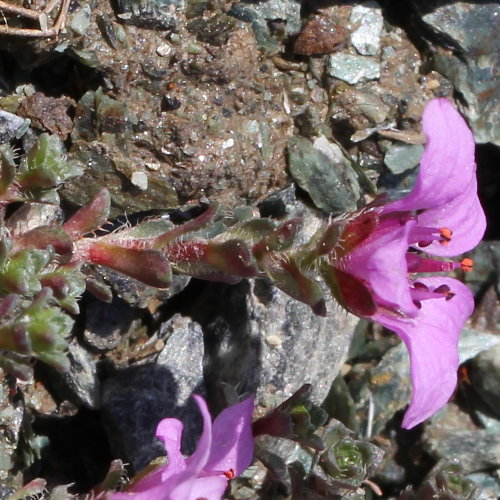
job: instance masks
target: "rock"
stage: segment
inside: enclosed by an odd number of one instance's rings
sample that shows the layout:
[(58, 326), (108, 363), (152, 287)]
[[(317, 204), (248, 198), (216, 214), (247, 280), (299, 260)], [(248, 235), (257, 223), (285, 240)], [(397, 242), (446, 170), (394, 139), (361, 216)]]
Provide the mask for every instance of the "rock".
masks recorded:
[(403, 409), (409, 403), (411, 392), (409, 369), (409, 359), (407, 351), (403, 343), (389, 349), (377, 366), (367, 371), (363, 369), (363, 373), (348, 385), (355, 401), (358, 414), (358, 421), (361, 434), (369, 436), (378, 434), (397, 410)]
[(283, 36), (290, 36), (297, 35), (301, 28), (300, 9), (302, 3), (298, 0), (274, 0), (262, 1), (244, 0), (233, 5), (228, 14), (240, 20), (251, 23), (258, 45), (269, 53), (274, 53), (279, 51), (279, 43), (277, 39), (272, 36), (269, 28), (272, 22), (282, 22), (283, 26)]
[(204, 394), (204, 388), (200, 384), (203, 378), (203, 357), (204, 353), (203, 338), (203, 333), (199, 324), (186, 317), (177, 314), (160, 326), (159, 338), (167, 337), (166, 344), (156, 360), (158, 365), (168, 368), (175, 376), (177, 387), (177, 398), (176, 402), (177, 406), (185, 405), (195, 390), (200, 394)]
[(75, 10), (70, 19), (69, 26), (77, 35), (84, 35), (88, 28), (90, 24), (91, 20), (91, 14), (92, 10), (90, 4), (86, 4)]
[[(119, 298), (122, 299), (131, 306), (143, 309), (149, 307), (152, 302), (158, 301), (162, 302), (178, 293), (189, 283), (190, 277), (185, 275), (178, 274), (174, 274), (171, 285), (166, 289), (160, 289), (149, 286), (114, 270), (99, 266), (96, 272), (108, 283)], [(104, 305), (102, 307), (110, 307)]]
[(69, 342), (68, 355), (70, 362), (70, 370), (62, 374), (62, 378), (69, 392), (67, 398), (77, 406), (85, 405), (87, 408), (96, 409), (100, 407), (100, 382), (97, 376), (97, 369), (95, 361), (90, 352), (83, 347), (76, 341), (73, 340)]
[(365, 56), (352, 55), (343, 53), (331, 54), (328, 61), (328, 74), (333, 77), (337, 78), (351, 84), (355, 84), (364, 81), (374, 80), (380, 78), (380, 65), (375, 59)]
[(208, 19), (198, 18), (188, 23), (187, 28), (190, 32), (194, 33), (199, 41), (205, 42), (217, 46), (221, 46), (226, 43), (230, 33), (236, 29), (238, 23), (234, 18), (224, 14), (219, 14)]
[(293, 50), (296, 54), (305, 55), (318, 55), (331, 53), (341, 48), (345, 43), (347, 35), (346, 31), (340, 24), (340, 23), (327, 13), (320, 12), (308, 20), (302, 29), (294, 43)]
[(451, 460), (455, 459), (459, 461), (465, 473), (494, 469), (500, 467), (500, 435), (491, 433), (486, 430), (474, 428), (473, 423), (464, 412), (454, 405), (449, 405), (432, 418), (431, 422), (426, 428), (424, 443), (424, 447), (434, 458)]
[(22, 100), (18, 113), (22, 116), (30, 119), (33, 126), (43, 131), (59, 135), (64, 141), (71, 132), (73, 127), (73, 121), (67, 112), (75, 106), (75, 102), (70, 98), (66, 96), (56, 98), (47, 96), (37, 91), (36, 93)]
[(385, 165), (395, 174), (400, 174), (417, 166), (425, 148), (421, 145), (403, 144), (397, 144), (389, 148), (385, 155), (384, 160)]
[(3, 371), (1, 369), (0, 374), (1, 379), (0, 386), (0, 420), (2, 424), (0, 430), (0, 495), (6, 494), (8, 497), (13, 491), (9, 492), (9, 488), (13, 486), (11, 482), (14, 472), (15, 462), (14, 458), (18, 445), (24, 414), (24, 405), (21, 398), (14, 402), (11, 395), (12, 387), (9, 383)]
[(478, 355), (470, 364), (468, 373), (474, 390), (480, 397), (489, 410), (498, 418), (500, 418), (500, 409), (498, 405), (500, 398), (500, 388), (498, 382), (500, 375), (500, 345), (496, 345)]
[(433, 0), (417, 1), (415, 6), (423, 15), (422, 20), (435, 32), (446, 37), (447, 42), (452, 44), (455, 50), (441, 50), (437, 47), (433, 47), (431, 60), (434, 68), (448, 78), (462, 96), (466, 104), (461, 110), (468, 119), (473, 130), (477, 142), (482, 143), (490, 142), (500, 145), (500, 88), (498, 84), (498, 68), (500, 64), (500, 50), (498, 44), (499, 19), (498, 6), (495, 2), (465, 3), (467, 2), (437, 3)]
[(12, 113), (0, 109), (0, 144), (3, 144), (9, 142), (15, 138), (19, 138), (25, 133), (29, 126), (30, 122)]
[(86, 319), (83, 337), (87, 343), (93, 348), (99, 351), (105, 351), (110, 350), (117, 346), (121, 341), (123, 336), (129, 332), (135, 315), (131, 307), (122, 300), (115, 297), (110, 305), (90, 296), (89, 296), (85, 304), (85, 313)]
[(120, 371), (103, 383), (102, 406), (104, 421), (110, 436), (110, 442), (113, 452), (129, 461), (134, 471), (142, 470), (153, 458), (165, 454), (164, 447), (154, 438), (156, 427), (160, 420), (167, 417), (179, 418), (184, 424), (183, 443), (182, 450), (188, 454), (194, 450), (201, 428), (201, 419), (197, 405), (191, 397), (193, 393), (204, 395), (203, 372), (203, 338), (201, 328), (189, 319), (175, 316), (162, 327), (159, 335), (170, 334), (165, 343), (165, 347), (154, 364), (150, 360), (139, 366), (133, 366)]
[(287, 144), (288, 161), (290, 173), (297, 184), (309, 194), (317, 207), (324, 212), (336, 214), (356, 209), (356, 204), (360, 194), (357, 178), (348, 161), (343, 155), (339, 147), (329, 142), (323, 137), (316, 139), (314, 143), (302, 137), (292, 137)]
[(218, 312), (205, 329), (207, 336), (209, 360), (207, 371), (207, 383), (213, 384), (215, 380), (223, 381), (247, 391), (255, 393), (258, 399), (266, 398), (270, 395), (287, 398), (304, 383), (313, 383), (313, 399), (318, 402), (324, 399), (346, 356), (356, 318), (343, 315), (321, 318), (314, 315), (309, 307), (290, 298), (264, 281), (237, 284), (232, 292), (227, 287), (223, 287), (216, 298), (225, 300), (227, 306)]
[(383, 25), (383, 19), (381, 7), (376, 1), (369, 1), (360, 5), (356, 5), (352, 10), (350, 20), (355, 25), (359, 24), (359, 27), (352, 32), (350, 36), (351, 42), (359, 54), (364, 55), (376, 55), (380, 53), (381, 43), (381, 36)]

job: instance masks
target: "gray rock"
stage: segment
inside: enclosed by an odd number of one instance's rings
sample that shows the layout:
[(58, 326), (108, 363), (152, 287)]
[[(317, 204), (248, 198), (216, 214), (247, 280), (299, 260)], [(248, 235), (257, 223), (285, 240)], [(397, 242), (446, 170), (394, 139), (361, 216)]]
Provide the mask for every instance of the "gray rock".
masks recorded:
[(498, 43), (500, 8), (496, 2), (479, 2), (475, 3), (457, 2), (437, 2), (433, 0), (418, 1), (418, 8), (425, 13), (423, 20), (437, 32), (445, 35), (460, 49), (453, 51), (434, 50), (432, 58), (435, 69), (449, 79), (464, 98), (466, 103), (462, 110), (472, 126), (476, 141), (481, 143), (490, 142), (500, 145), (500, 87), (499, 83), (500, 47)]
[(354, 398), (358, 412), (358, 421), (360, 425), (360, 430), (363, 435), (370, 436), (375, 435), (383, 429), (389, 419), (393, 416), (395, 412), (404, 408), (410, 402), (411, 390), (409, 371), (409, 355), (403, 343), (388, 350), (377, 366), (367, 371), (363, 370), (363, 375), (349, 386)]
[(354, 328), (358, 319), (336, 308), (327, 318), (314, 315), (309, 307), (292, 299), (274, 287), (266, 280), (255, 280), (251, 282), (243, 281), (234, 286), (206, 283), (199, 303), (192, 305), (204, 329), (207, 355), (205, 373), (208, 393), (215, 393), (221, 382), (237, 387), (239, 392), (252, 392), (261, 403), (274, 395), (280, 402), (290, 396), (305, 383), (313, 384), (313, 400), (320, 402), (325, 398), (333, 381), (346, 358)]
[(16, 138), (20, 138), (24, 134), (28, 128), (31, 121), (18, 116), (12, 113), (0, 109), (0, 144), (6, 143)]
[(288, 162), (291, 175), (297, 184), (309, 194), (317, 207), (324, 212), (336, 214), (356, 209), (356, 203), (360, 195), (358, 180), (348, 161), (343, 155), (339, 147), (329, 142), (323, 137), (316, 139), (314, 143), (302, 137), (292, 137), (287, 144)]
[(175, 376), (177, 386), (177, 395), (176, 404), (179, 406), (185, 405), (189, 400), (195, 389), (199, 389), (201, 394), (205, 392), (200, 384), (203, 378), (203, 356), (204, 352), (203, 339), (203, 333), (199, 324), (194, 322), (189, 318), (176, 314), (169, 320), (161, 325), (159, 336), (161, 337), (168, 336), (165, 346), (158, 356), (157, 360), (157, 364), (168, 368)]
[(459, 357), (460, 363), (464, 363), (470, 359), (474, 358), (479, 354), (485, 351), (484, 356), (489, 358), (488, 354), (489, 350), (500, 344), (500, 335), (470, 328), (464, 328), (460, 336), (459, 343)]
[(500, 345), (496, 345), (478, 355), (471, 363), (468, 373), (474, 389), (481, 398), (483, 402), (496, 417), (500, 419), (500, 409), (498, 403), (500, 400), (500, 387), (498, 382), (500, 377)]
[(100, 405), (100, 397), (101, 391), (100, 382), (97, 376), (97, 369), (95, 361), (88, 350), (82, 347), (76, 340), (69, 341), (68, 354), (70, 362), (70, 370), (62, 374), (62, 378), (71, 395), (68, 399), (78, 406), (83, 405), (92, 409), (97, 409)]
[(0, 487), (0, 497), (6, 490), (6, 497), (14, 491), (9, 491), (8, 487), (13, 474), (15, 463), (14, 457), (17, 449), (24, 413), (24, 405), (21, 399), (14, 403), (10, 395), (11, 389), (3, 371), (0, 370), (1, 379), (0, 384), (0, 420), (1, 424), (0, 429), (0, 485), (6, 488), (3, 492)]
[(400, 174), (417, 166), (419, 163), (425, 147), (421, 145), (403, 144), (398, 144), (389, 148), (385, 155), (384, 160), (385, 165), (395, 174)]
[(380, 53), (381, 43), (381, 36), (383, 25), (383, 19), (381, 7), (376, 1), (369, 1), (360, 5), (356, 5), (352, 10), (350, 20), (353, 24), (359, 24), (359, 27), (350, 34), (351, 42), (360, 55), (375, 55)]
[(477, 472), (483, 470), (492, 469), (500, 467), (500, 435), (493, 435), (482, 429), (471, 430), (459, 429), (447, 430), (445, 421), (442, 421), (437, 424), (433, 422), (427, 430), (424, 442), (424, 448), (436, 459), (458, 460), (465, 473)]
[(372, 57), (353, 55), (342, 53), (337, 53), (329, 56), (327, 69), (329, 75), (347, 82), (351, 84), (355, 84), (360, 82), (378, 79), (380, 76), (380, 66), (378, 61)]

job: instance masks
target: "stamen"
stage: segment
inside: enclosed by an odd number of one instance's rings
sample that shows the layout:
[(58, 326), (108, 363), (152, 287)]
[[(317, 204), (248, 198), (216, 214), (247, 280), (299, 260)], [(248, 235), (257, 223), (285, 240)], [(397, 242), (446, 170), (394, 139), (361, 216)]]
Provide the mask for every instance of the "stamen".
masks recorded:
[(411, 232), (410, 240), (410, 244), (418, 244), (420, 248), (423, 248), (430, 245), (434, 241), (439, 241), (439, 243), (443, 245), (447, 245), (451, 241), (453, 233), (451, 229), (445, 227), (441, 228), (422, 227), (416, 226)]
[(451, 229), (445, 227), (439, 229), (439, 234), (441, 237), (440, 241), (439, 241), (441, 245), (446, 245), (451, 241), (453, 233)]
[(420, 310), (421, 306), (420, 302), (424, 300), (443, 298), (443, 295), (446, 300), (452, 299), (456, 295), (451, 291), (449, 286), (444, 284), (437, 287), (431, 291), (425, 284), (418, 282), (414, 282), (410, 288), (410, 292), (413, 302)]
[(440, 285), (440, 286), (434, 289), (434, 293), (438, 293), (444, 295), (447, 301), (452, 299), (455, 295), (455, 293), (451, 292), (450, 287), (447, 285)]
[(227, 471), (224, 472), (224, 476), (225, 475), (227, 479), (233, 479), (235, 477), (235, 473), (233, 469), (232, 468)]
[(473, 269), (473, 265), (474, 263), (472, 259), (468, 258), (464, 258), (460, 263), (460, 266), (463, 271), (468, 272), (472, 271)]
[(424, 258), (417, 254), (413, 253), (407, 253), (406, 257), (408, 268), (408, 272), (412, 273), (423, 272), (448, 272), (453, 270), (461, 266), (462, 264), (457, 262), (451, 261), (440, 261), (428, 258)]

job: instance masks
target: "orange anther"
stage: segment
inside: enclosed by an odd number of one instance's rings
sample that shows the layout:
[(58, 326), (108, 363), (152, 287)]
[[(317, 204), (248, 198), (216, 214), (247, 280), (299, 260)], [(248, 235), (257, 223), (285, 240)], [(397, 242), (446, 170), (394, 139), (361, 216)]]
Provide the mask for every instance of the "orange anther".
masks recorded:
[(468, 272), (472, 271), (474, 262), (473, 261), (472, 259), (468, 258), (464, 258), (460, 263), (461, 268), (463, 271)]
[(224, 472), (224, 476), (225, 475), (227, 479), (233, 479), (235, 476), (234, 468), (233, 470), (232, 468), (227, 471)]
[(443, 246), (447, 244), (451, 241), (453, 233), (451, 229), (445, 227), (439, 229), (439, 233), (441, 238), (440, 242)]

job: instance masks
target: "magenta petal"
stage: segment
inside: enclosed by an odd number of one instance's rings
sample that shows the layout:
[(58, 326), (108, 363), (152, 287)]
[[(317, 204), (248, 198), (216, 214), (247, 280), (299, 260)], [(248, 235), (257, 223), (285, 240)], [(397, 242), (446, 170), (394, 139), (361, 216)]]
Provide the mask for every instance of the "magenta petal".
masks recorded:
[(398, 220), (386, 222), (384, 227), (375, 231), (361, 244), (356, 247), (341, 260), (339, 268), (367, 284), (376, 296), (376, 301), (378, 305), (392, 308), (410, 316), (415, 316), (418, 312), (410, 294), (407, 273), (407, 266), (406, 255), (409, 244), (408, 240), (410, 231), (415, 225), (415, 220), (409, 220), (402, 226)]
[(157, 427), (156, 436), (163, 441), (167, 454), (168, 464), (162, 474), (162, 480), (164, 481), (169, 477), (174, 474), (182, 472), (186, 467), (186, 462), (181, 452), (181, 441), (183, 428), (183, 424), (179, 420), (171, 418), (161, 420)]
[(430, 101), (425, 108), (423, 115), (423, 130), (427, 138), (425, 150), (421, 160), (419, 174), (414, 188), (407, 196), (400, 200), (389, 204), (385, 207), (384, 212), (415, 210), (438, 207), (446, 204), (462, 194), (468, 187), (475, 176), (475, 170), (474, 153), (475, 149), (473, 136), (465, 121), (447, 99), (439, 98)]
[(456, 386), (458, 362), (457, 344), (459, 335), (465, 321), (472, 313), (474, 305), (472, 294), (464, 284), (452, 278), (431, 277), (418, 280), (432, 290), (442, 285), (448, 285), (455, 296), (449, 300), (442, 298), (422, 301), (422, 307), (417, 318), (405, 320), (383, 314), (375, 315), (374, 320), (397, 333), (405, 343), (410, 356), (412, 387), (412, 399), (403, 421), (403, 427), (408, 429), (415, 426), (431, 416), (443, 407), (451, 396)]
[(201, 499), (212, 500), (221, 500), (227, 487), (228, 479), (224, 475), (220, 476), (215, 476), (198, 478), (195, 483), (190, 496), (188, 500), (197, 500)]
[(468, 251), (475, 247), (479, 242), (484, 234), (486, 226), (486, 218), (477, 196), (477, 182), (475, 176), (465, 191), (444, 206), (426, 210), (418, 216), (418, 226), (439, 228), (444, 227), (451, 229), (454, 232), (451, 240), (447, 245), (442, 245), (436, 241), (421, 250), (427, 253), (438, 256), (454, 256)]
[(223, 473), (232, 469), (235, 476), (240, 475), (250, 464), (253, 458), (253, 449), (254, 445), (252, 433), (252, 416), (254, 405), (252, 396), (243, 401), (227, 408), (220, 413), (216, 418), (213, 424), (212, 445), (211, 453), (205, 468), (208, 471), (219, 471)]
[(175, 477), (175, 486), (164, 498), (170, 500), (184, 500), (189, 499), (195, 484), (195, 480), (203, 469), (204, 469), (210, 454), (210, 449), (212, 445), (212, 423), (210, 414), (206, 403), (202, 397), (195, 395), (193, 396), (197, 403), (201, 412), (203, 421), (203, 431), (198, 443), (195, 451), (186, 461), (186, 468)]

